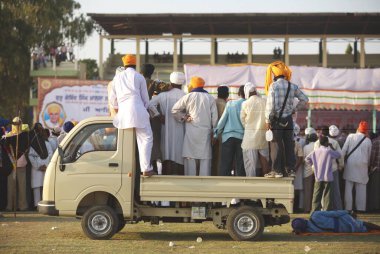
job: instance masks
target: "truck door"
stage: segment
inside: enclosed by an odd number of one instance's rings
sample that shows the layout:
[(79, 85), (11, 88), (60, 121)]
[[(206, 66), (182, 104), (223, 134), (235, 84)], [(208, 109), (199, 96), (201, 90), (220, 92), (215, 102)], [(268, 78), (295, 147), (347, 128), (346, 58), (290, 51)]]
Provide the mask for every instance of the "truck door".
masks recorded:
[(71, 211), (75, 210), (81, 196), (96, 191), (103, 191), (111, 193), (117, 193), (121, 187), (122, 153), (117, 151), (122, 151), (122, 132), (118, 133), (118, 130), (110, 123), (100, 123), (90, 124), (80, 129), (71, 140), (67, 143), (63, 149), (63, 158), (61, 158), (61, 165), (56, 168), (55, 200), (57, 209), (61, 211)]

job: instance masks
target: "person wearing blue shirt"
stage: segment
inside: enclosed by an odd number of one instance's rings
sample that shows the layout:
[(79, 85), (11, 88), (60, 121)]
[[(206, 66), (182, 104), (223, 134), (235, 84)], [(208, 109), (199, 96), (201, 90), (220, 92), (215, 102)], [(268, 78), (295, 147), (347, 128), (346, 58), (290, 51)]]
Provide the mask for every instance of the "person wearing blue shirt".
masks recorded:
[(379, 230), (380, 226), (367, 222), (356, 219), (354, 215), (350, 214), (347, 210), (337, 210), (335, 211), (316, 211), (312, 213), (309, 220), (297, 218), (292, 221), (292, 226), (293, 230), (296, 234), (304, 232), (317, 233), (327, 232), (342, 233), (362, 233), (367, 232), (371, 230)]
[[(219, 176), (230, 176), (233, 168), (236, 176), (245, 176), (245, 172), (244, 168), (242, 150), (241, 145), (244, 134), (244, 129), (241, 122), (240, 117), (241, 106), (244, 101), (244, 86), (241, 86), (238, 93), (239, 99), (231, 101), (227, 103), (223, 114), (220, 119), (216, 128), (214, 131), (214, 138), (216, 139), (219, 134), (222, 133), (222, 146), (220, 163)], [(232, 163), (235, 162), (235, 165)]]

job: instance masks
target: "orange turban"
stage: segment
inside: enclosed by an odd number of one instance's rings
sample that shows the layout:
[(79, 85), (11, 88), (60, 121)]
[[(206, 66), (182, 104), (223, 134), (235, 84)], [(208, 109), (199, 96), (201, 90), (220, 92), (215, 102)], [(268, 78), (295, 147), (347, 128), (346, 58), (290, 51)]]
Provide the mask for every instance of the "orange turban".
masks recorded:
[(135, 65), (136, 65), (136, 56), (131, 54), (126, 54), (126, 55), (122, 57), (122, 59), (124, 66)]
[(359, 123), (358, 132), (364, 133), (362, 134), (367, 134), (369, 128), (368, 127), (368, 123), (366, 121), (362, 121)]
[(189, 86), (190, 87), (193, 89), (196, 88), (203, 88), (205, 84), (205, 83), (204, 79), (200, 77), (195, 76), (191, 78)]
[(287, 66), (281, 61), (276, 61), (268, 65), (266, 75), (265, 89), (265, 93), (268, 94), (269, 88), (272, 83), (273, 83), (272, 76), (272, 75), (275, 77), (283, 75), (286, 80), (290, 81), (292, 72), (290, 68)]

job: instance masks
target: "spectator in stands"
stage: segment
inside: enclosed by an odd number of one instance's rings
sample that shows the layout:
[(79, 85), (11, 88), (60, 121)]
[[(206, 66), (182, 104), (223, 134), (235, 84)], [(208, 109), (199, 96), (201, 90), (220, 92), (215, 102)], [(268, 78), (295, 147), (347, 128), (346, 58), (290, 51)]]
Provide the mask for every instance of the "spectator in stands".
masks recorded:
[(177, 101), (185, 95), (181, 88), (185, 81), (185, 75), (181, 72), (173, 72), (170, 76), (170, 80), (172, 89), (169, 91), (160, 93), (152, 98), (149, 104), (149, 110), (153, 112), (154, 117), (158, 120), (161, 125), (161, 141), (160, 145), (163, 161), (163, 167), (162, 174), (167, 175), (184, 175), (184, 165), (182, 154), (183, 143), (185, 127), (183, 121), (181, 121), (183, 115), (182, 113), (174, 115), (170, 112)]
[[(367, 210), (370, 211), (379, 211), (380, 209), (380, 136), (378, 136), (378, 137), (372, 140), (372, 148), (370, 161), (369, 176), (369, 181), (367, 185)], [(377, 131), (378, 135), (380, 134), (379, 130), (378, 132)]]
[[(303, 184), (303, 192), (304, 198), (303, 205), (304, 211), (305, 213), (309, 213), (311, 211), (312, 203), (313, 192), (315, 179), (314, 172), (312, 166), (306, 163), (304, 163)], [(314, 151), (314, 144), (318, 139), (315, 129), (311, 128), (306, 128), (305, 130), (306, 140), (306, 144), (303, 148), (303, 156), (304, 158)]]
[[(341, 155), (339, 159), (335, 160), (332, 161), (333, 181), (332, 186), (333, 202), (332, 202), (334, 211), (335, 210), (342, 210), (343, 208), (341, 196), (340, 192), (339, 175), (339, 170), (343, 170), (344, 159), (342, 155), (342, 151), (340, 147), (338, 142), (333, 138), (339, 135), (339, 129), (334, 125), (329, 126), (331, 127), (323, 126), (321, 128), (321, 133), (322, 135), (327, 137), (329, 142), (335, 151), (339, 152)], [(315, 143), (314, 148), (315, 150), (319, 148), (320, 146), (320, 142), (318, 139)]]
[(193, 88), (191, 92), (182, 97), (172, 108), (172, 113), (177, 114), (181, 112), (185, 112), (184, 120), (186, 121), (185, 128), (185, 135), (183, 149), (184, 164), (185, 170), (185, 175), (197, 175), (197, 160), (199, 163), (199, 175), (210, 175), (211, 171), (211, 161), (212, 155), (211, 142), (213, 137), (212, 133), (217, 124), (217, 110), (215, 100), (207, 91), (203, 89), (205, 85), (205, 81), (200, 77), (191, 77), (190, 86)]
[[(267, 69), (265, 89), (267, 96), (265, 116), (267, 125), (267, 129), (272, 129), (274, 138), (273, 145), (277, 147), (277, 153), (274, 159), (274, 164), (271, 172), (265, 175), (266, 177), (277, 178), (283, 177), (284, 172), (287, 171), (289, 176), (294, 177), (295, 175), (295, 160), (293, 134), (293, 125), (292, 112), (299, 109), (307, 104), (308, 100), (307, 96), (300, 90), (298, 86), (290, 82), (291, 76), (291, 71), (282, 61), (277, 61), (270, 64)], [(298, 98), (299, 102), (295, 108), (294, 106), (294, 98)], [(274, 77), (274, 82), (272, 82), (272, 77)], [(283, 158), (285, 158), (285, 163), (283, 162)], [(288, 90), (288, 96), (286, 96)]]
[[(244, 134), (242, 144), (242, 149), (244, 165), (246, 176), (263, 176), (269, 170), (269, 166), (268, 162), (269, 156), (268, 144), (265, 138), (266, 127), (265, 124), (265, 110), (266, 100), (258, 95), (256, 86), (250, 82), (247, 82), (244, 87), (244, 92), (246, 99), (242, 104), (240, 119), (244, 129)], [(258, 172), (257, 164), (260, 161), (262, 172)]]
[(63, 43), (61, 46), (60, 51), (60, 55), (61, 61), (66, 61), (67, 59), (67, 48), (65, 44)]
[[(229, 90), (228, 86), (224, 85), (220, 85), (217, 89), (217, 97), (215, 100), (218, 113), (218, 122), (224, 111), (229, 95)], [(221, 135), (218, 135), (218, 140), (214, 144), (212, 148), (213, 155), (212, 156), (212, 164), (211, 175), (216, 176), (218, 175), (220, 166), (220, 160), (221, 148), (222, 140)]]
[[(338, 159), (342, 154), (335, 150), (329, 142), (328, 137), (322, 135), (319, 139), (320, 147), (315, 150), (306, 157), (305, 161), (309, 166), (314, 165), (315, 180), (314, 191), (313, 195), (312, 208), (311, 212), (318, 211), (322, 208), (325, 210), (333, 210), (333, 201), (332, 188), (333, 177), (332, 164), (333, 160)], [(321, 204), (323, 197), (323, 207)]]
[(245, 176), (243, 157), (242, 150), (241, 146), (244, 133), (244, 129), (240, 119), (240, 115), (242, 104), (245, 100), (244, 90), (244, 86), (240, 86), (238, 93), (239, 99), (235, 100), (228, 101), (226, 105), (225, 109), (214, 131), (214, 137), (215, 141), (219, 134), (222, 134), (222, 143), (220, 163), (220, 167), (219, 176), (231, 176), (231, 172), (234, 168), (234, 174), (237, 176)]
[(369, 179), (368, 176), (368, 171), (372, 145), (371, 140), (367, 137), (368, 133), (368, 123), (364, 121), (361, 121), (355, 134), (349, 134), (343, 147), (342, 152), (345, 157), (345, 168), (343, 176), (345, 180), (345, 209), (350, 211), (353, 209), (352, 190), (355, 185), (356, 197), (355, 206), (358, 211), (366, 211), (366, 185)]
[(110, 97), (110, 102), (112, 107), (117, 110), (117, 114), (114, 118), (113, 123), (116, 128), (121, 129), (135, 128), (136, 137), (139, 151), (140, 168), (144, 176), (150, 176), (156, 174), (153, 170), (151, 163), (151, 155), (153, 143), (153, 136), (149, 118), (148, 107), (149, 101), (149, 97), (146, 82), (143, 76), (136, 71), (136, 59), (135, 55), (126, 54), (122, 59), (124, 66), (126, 70), (116, 75), (112, 82), (112, 87)]

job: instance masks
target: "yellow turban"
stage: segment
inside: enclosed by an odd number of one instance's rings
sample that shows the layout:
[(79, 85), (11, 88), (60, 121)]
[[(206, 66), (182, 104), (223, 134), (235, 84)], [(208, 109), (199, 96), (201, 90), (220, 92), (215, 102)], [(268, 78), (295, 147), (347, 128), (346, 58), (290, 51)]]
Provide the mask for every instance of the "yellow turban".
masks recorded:
[(281, 61), (276, 61), (270, 64), (269, 64), (267, 69), (266, 76), (265, 89), (265, 93), (268, 94), (269, 89), (271, 85), (273, 82), (273, 77), (271, 76), (277, 77), (283, 75), (286, 80), (290, 81), (292, 72), (290, 71), (292, 70)]
[(195, 76), (191, 78), (189, 86), (190, 87), (193, 89), (196, 88), (203, 88), (205, 84), (205, 80), (200, 77)]
[(56, 104), (52, 104), (48, 106), (47, 110), (48, 114), (55, 113), (60, 113), (61, 110), (59, 105)]
[(126, 55), (122, 57), (122, 59), (124, 66), (135, 65), (136, 65), (136, 56), (131, 54), (126, 54)]

